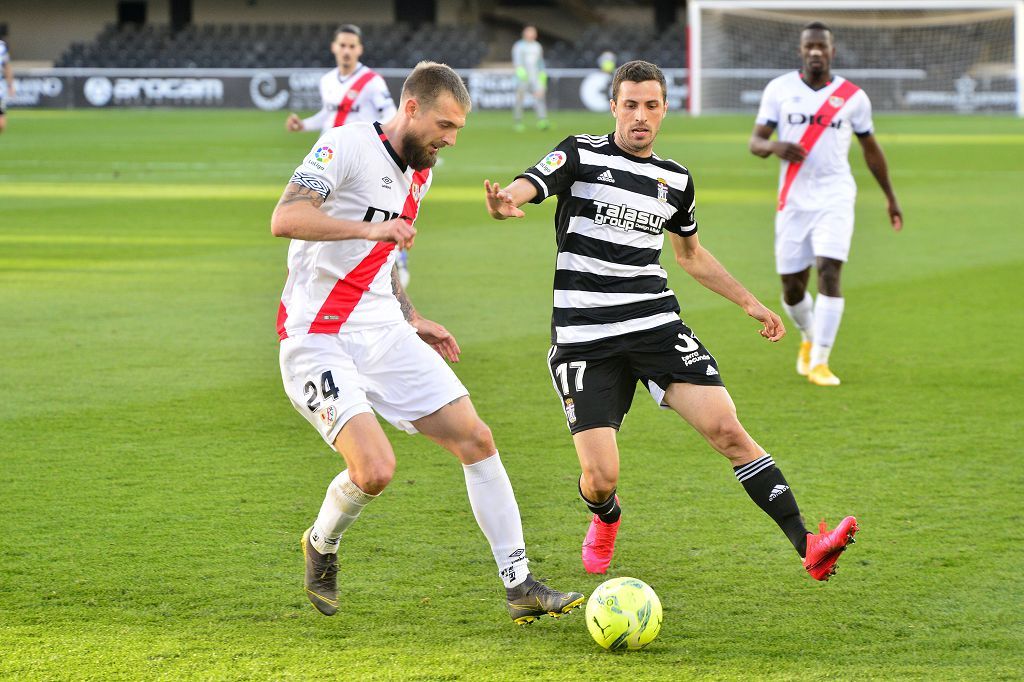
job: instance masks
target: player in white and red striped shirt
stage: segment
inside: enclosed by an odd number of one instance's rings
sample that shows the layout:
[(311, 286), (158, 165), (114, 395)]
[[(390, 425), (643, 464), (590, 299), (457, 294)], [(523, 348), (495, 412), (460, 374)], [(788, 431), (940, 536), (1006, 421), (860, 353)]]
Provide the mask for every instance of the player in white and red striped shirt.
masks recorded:
[[(781, 160), (775, 248), (777, 270), (782, 279), (783, 307), (801, 331), (802, 341), (796, 370), (818, 386), (834, 386), (840, 383), (828, 363), (845, 304), (840, 288), (841, 267), (848, 257), (853, 230), (856, 188), (848, 160), (851, 138), (855, 133), (862, 146), (866, 163), (887, 197), (889, 219), (894, 230), (903, 229), (902, 213), (890, 183), (885, 157), (873, 133), (870, 99), (859, 87), (839, 76), (834, 76), (830, 69), (835, 53), (831, 30), (817, 21), (803, 28), (799, 45), (804, 67), (800, 72), (790, 72), (771, 81), (765, 89), (749, 145), (750, 151), (761, 158), (776, 154)], [(812, 264), (818, 271), (818, 297), (813, 303), (807, 288)], [(778, 141), (770, 140), (773, 131), (777, 131)]]
[(382, 77), (360, 61), (364, 49), (361, 40), (361, 31), (356, 25), (346, 24), (336, 29), (330, 52), (336, 57), (337, 66), (322, 76), (319, 87), (323, 107), (314, 115), (303, 119), (291, 112), (286, 121), (286, 128), (292, 132), (319, 130), (323, 133), (332, 128), (353, 122), (386, 122), (397, 112), (386, 83)]
[(406, 433), (421, 433), (450, 451), (462, 462), (470, 504), (490, 547), (507, 592), (507, 608), (515, 623), (528, 623), (547, 613), (560, 614), (580, 606), (583, 594), (558, 592), (533, 579), (529, 572), (518, 506), (488, 427), (477, 415), (465, 388), (444, 361), (458, 362), (460, 350), (455, 338), (442, 326), (419, 315), (404, 292), (394, 264), (396, 249), (410, 249), (417, 233), (414, 225), (440, 149), (454, 144), (472, 103), (460, 77), (446, 65), (423, 62), (407, 77), (397, 115), (385, 124), (355, 123), (327, 131), (295, 171), (272, 217), (272, 234), (289, 238), (288, 276), (279, 307), (280, 364), (285, 390), (294, 406), (343, 457), (348, 467), (331, 482), (318, 516), (301, 540), (306, 564), (305, 589), (311, 604), (326, 616), (337, 611), (337, 553), (343, 532), (389, 483), (395, 470), (395, 454), (373, 411)]

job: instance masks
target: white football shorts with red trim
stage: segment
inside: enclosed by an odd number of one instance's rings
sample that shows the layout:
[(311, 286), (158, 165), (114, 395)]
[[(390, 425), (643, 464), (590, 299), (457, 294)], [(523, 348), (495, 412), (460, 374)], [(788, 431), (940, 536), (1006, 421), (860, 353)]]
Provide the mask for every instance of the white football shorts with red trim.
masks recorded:
[(344, 424), (356, 414), (375, 411), (395, 427), (410, 433), (418, 433), (412, 422), (435, 412), (468, 392), (452, 370), (436, 351), (418, 337), (413, 327), (403, 322), (376, 329), (336, 334), (309, 334), (286, 338), (280, 342), (280, 365), (285, 391), (294, 406), (332, 447)]

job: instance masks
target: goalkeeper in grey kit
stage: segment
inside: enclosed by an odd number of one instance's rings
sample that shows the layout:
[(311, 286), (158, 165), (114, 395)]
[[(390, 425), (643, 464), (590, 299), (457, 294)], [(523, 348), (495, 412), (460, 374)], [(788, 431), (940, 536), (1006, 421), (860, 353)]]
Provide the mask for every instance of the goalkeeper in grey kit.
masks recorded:
[(514, 114), (516, 131), (526, 130), (522, 120), (524, 98), (528, 92), (532, 94), (537, 121), (537, 127), (543, 130), (549, 127), (545, 100), (547, 85), (547, 76), (543, 56), (543, 48), (537, 40), (537, 29), (533, 26), (527, 26), (523, 28), (522, 39), (513, 44), (512, 55), (517, 81)]

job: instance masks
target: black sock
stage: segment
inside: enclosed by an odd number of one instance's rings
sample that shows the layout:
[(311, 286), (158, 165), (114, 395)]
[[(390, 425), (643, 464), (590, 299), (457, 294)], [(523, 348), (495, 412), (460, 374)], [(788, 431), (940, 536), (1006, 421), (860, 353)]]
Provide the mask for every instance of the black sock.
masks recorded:
[(619, 520), (621, 513), (621, 508), (615, 494), (617, 490), (613, 490), (610, 496), (604, 502), (596, 503), (591, 501), (583, 494), (581, 484), (579, 484), (579, 495), (592, 513), (597, 514), (599, 518), (603, 523), (612, 524)]
[(807, 531), (794, 496), (781, 472), (776, 466), (771, 456), (767, 454), (740, 467), (734, 467), (734, 473), (752, 500), (779, 525), (801, 557), (805, 556)]

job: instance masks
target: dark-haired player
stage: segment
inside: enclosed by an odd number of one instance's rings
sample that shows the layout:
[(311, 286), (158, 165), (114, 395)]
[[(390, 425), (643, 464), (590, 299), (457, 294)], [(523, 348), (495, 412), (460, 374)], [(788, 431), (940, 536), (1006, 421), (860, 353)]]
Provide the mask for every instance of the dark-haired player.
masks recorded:
[(771, 457), (744, 431), (715, 359), (679, 316), (680, 308), (659, 261), (666, 231), (669, 235), (677, 263), (703, 285), (735, 303), (761, 324), (760, 335), (774, 343), (786, 333), (780, 319), (734, 279), (698, 241), (693, 181), (686, 167), (653, 154), (653, 144), (667, 110), (665, 77), (655, 64), (632, 60), (615, 71), (610, 106), (617, 123), (612, 135), (571, 135), (504, 189), (485, 180), (488, 211), (496, 220), (525, 215), (519, 206), (557, 196), (555, 219), (557, 249), (551, 350), (548, 356), (553, 384), (562, 404), (581, 464), (580, 494), (593, 516), (582, 547), (583, 566), (590, 573), (605, 573), (612, 558), (622, 513), (616, 493), (619, 471), (616, 435), (640, 381), (660, 406), (675, 411), (731, 462), (736, 476), (752, 499), (783, 529), (814, 578), (825, 581), (834, 571), (835, 562), (857, 531), (856, 519), (847, 516), (834, 530), (808, 534), (791, 488)]
[[(776, 267), (782, 281), (782, 305), (802, 333), (796, 371), (818, 386), (836, 386), (841, 382), (829, 368), (829, 357), (837, 334), (845, 304), (840, 285), (841, 268), (848, 257), (854, 225), (855, 184), (848, 161), (851, 138), (855, 133), (861, 143), (866, 163), (885, 194), (892, 228), (898, 232), (903, 226), (902, 212), (890, 183), (885, 156), (873, 134), (871, 104), (865, 92), (851, 82), (830, 72), (835, 50), (830, 29), (818, 21), (802, 29), (799, 51), (803, 61), (802, 71), (792, 71), (771, 81), (765, 88), (748, 149), (758, 157), (778, 156), (781, 161), (775, 232)], [(807, 289), (812, 264), (817, 270), (817, 298), (813, 301)], [(771, 141), (772, 131), (777, 131), (778, 139)]]

